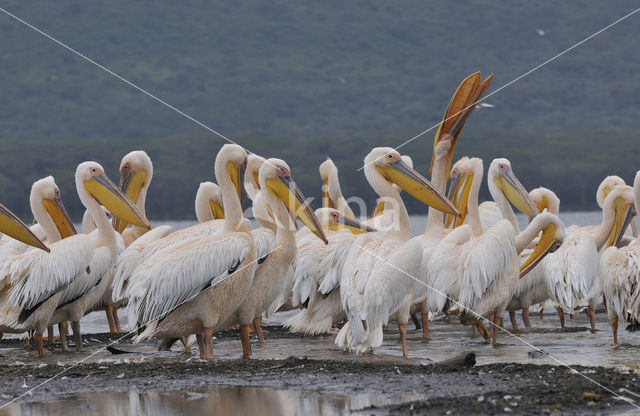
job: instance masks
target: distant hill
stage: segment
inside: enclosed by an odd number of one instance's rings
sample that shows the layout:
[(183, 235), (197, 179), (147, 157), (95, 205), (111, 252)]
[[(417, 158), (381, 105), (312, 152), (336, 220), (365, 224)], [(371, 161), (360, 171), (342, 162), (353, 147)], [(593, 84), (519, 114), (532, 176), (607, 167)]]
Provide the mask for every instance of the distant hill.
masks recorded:
[[(478, 70), (495, 76), (491, 92), (636, 8), (635, 2), (615, 1), (596, 3), (544, 1), (353, 1), (291, 2), (283, 1), (193, 2), (147, 1), (72, 2), (6, 1), (3, 7), (253, 151), (267, 157), (281, 157), (289, 163), (302, 190), (311, 197), (321, 195), (317, 166), (329, 155), (338, 164), (344, 194), (375, 198), (358, 169), (371, 146), (396, 146), (438, 122), (454, 89), (465, 76)], [(77, 163), (90, 158), (101, 162), (115, 182), (120, 158), (129, 150), (146, 149), (154, 161), (155, 176), (149, 193), (149, 218), (193, 218), (193, 199), (199, 182), (213, 177), (213, 160), (223, 140), (7, 16), (0, 13), (0, 92), (0, 138), (3, 148), (0, 175), (1, 202), (28, 219), (28, 191), (33, 180), (53, 173), (69, 210), (78, 220), (82, 210), (74, 192), (73, 177)], [(615, 173), (630, 181), (640, 164), (636, 153), (640, 128), (640, 12), (487, 99), (494, 107), (474, 112), (462, 135), (455, 156), (474, 155), (484, 158), (486, 168), (493, 157), (508, 157), (521, 181), (529, 188), (544, 185), (557, 191), (564, 209), (593, 209), (596, 186), (604, 175)], [(433, 141), (433, 130), (400, 150), (412, 156), (418, 169), (426, 173)], [(426, 211), (407, 197), (412, 213)]]

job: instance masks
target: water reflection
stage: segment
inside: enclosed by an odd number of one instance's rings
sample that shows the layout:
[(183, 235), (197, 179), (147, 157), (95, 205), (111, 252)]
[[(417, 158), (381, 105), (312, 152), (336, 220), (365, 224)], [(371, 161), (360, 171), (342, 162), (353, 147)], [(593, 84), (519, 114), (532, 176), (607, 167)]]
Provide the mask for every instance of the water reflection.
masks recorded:
[(416, 397), (400, 397), (392, 398), (379, 395), (364, 394), (351, 396), (335, 395), (288, 390), (275, 390), (268, 388), (246, 387), (227, 387), (194, 392), (169, 391), (161, 392), (127, 392), (123, 393), (91, 392), (74, 394), (50, 401), (34, 403), (18, 403), (0, 410), (0, 416), (14, 416), (63, 415), (68, 416), (94, 414), (125, 415), (152, 415), (167, 416), (189, 414), (237, 415), (255, 414), (263, 416), (276, 415), (341, 415), (373, 405), (378, 406), (412, 400)]

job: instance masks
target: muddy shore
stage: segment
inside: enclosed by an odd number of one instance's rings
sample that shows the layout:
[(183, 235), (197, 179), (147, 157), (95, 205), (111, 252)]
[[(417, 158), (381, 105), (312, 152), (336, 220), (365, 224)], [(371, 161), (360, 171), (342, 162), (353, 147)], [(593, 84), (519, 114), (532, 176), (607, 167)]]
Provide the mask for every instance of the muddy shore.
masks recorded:
[[(510, 363), (477, 365), (473, 367), (444, 367), (391, 356), (379, 356), (374, 360), (358, 361), (345, 354), (341, 359), (311, 359), (301, 356), (278, 359), (218, 359), (211, 361), (198, 360), (196, 352), (189, 356), (180, 352), (181, 347), (162, 354), (152, 353), (153, 344), (147, 344), (145, 351), (123, 339), (118, 347), (133, 350), (131, 354), (79, 364), (19, 399), (20, 401), (39, 402), (78, 392), (95, 391), (121, 392), (132, 391), (203, 391), (211, 387), (248, 386), (307, 391), (346, 395), (365, 393), (417, 397), (413, 401), (362, 410), (366, 414), (497, 414), (608, 414), (634, 410), (632, 406), (578, 373), (562, 366)], [(107, 334), (85, 335), (85, 353), (52, 353), (50, 360), (1, 364), (2, 385), (0, 389), (1, 403), (5, 403), (50, 379), (74, 361), (55, 361), (61, 357), (82, 357), (100, 349), (119, 337)], [(635, 391), (640, 379), (638, 371), (599, 367), (574, 366), (576, 370), (622, 396), (639, 399), (621, 389)], [(0, 356), (7, 358), (24, 349), (17, 340), (5, 340), (0, 343)], [(266, 328), (272, 343), (299, 336), (275, 326)], [(237, 340), (237, 331), (224, 331), (216, 335), (219, 346)], [(462, 351), (452, 352), (452, 356)]]

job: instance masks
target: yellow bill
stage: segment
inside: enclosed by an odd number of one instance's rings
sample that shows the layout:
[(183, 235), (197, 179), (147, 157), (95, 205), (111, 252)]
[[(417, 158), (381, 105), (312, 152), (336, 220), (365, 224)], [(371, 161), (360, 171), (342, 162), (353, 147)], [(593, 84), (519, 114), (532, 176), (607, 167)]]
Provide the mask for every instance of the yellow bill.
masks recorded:
[(493, 73), (483, 81), (479, 71), (467, 77), (458, 87), (447, 107), (444, 116), (435, 136), (433, 153), (430, 171), (431, 176), (435, 157), (435, 150), (437, 143), (446, 136), (452, 137), (452, 143), (447, 157), (446, 172), (446, 181), (449, 175), (456, 143), (459, 135), (466, 121), (488, 89), (492, 81)]
[(4, 206), (5, 205), (0, 204), (0, 231), (8, 236), (24, 243), (25, 244), (41, 249), (50, 253), (50, 249), (31, 231), (27, 225), (23, 223), (20, 219)]
[(321, 227), (317, 218), (304, 197), (291, 177), (292, 176), (277, 176), (279, 177), (266, 179), (266, 185), (270, 192), (283, 202), (288, 211), (295, 216), (320, 239), (327, 245), (328, 241)]
[(63, 239), (72, 235), (78, 234), (70, 217), (67, 212), (60, 197), (55, 197), (52, 199), (43, 199), (42, 203), (45, 210), (53, 220), (55, 225)]
[[(133, 172), (129, 170), (125, 173), (121, 174), (120, 189), (134, 204), (137, 203), (141, 190), (148, 184), (148, 173), (143, 169)], [(114, 229), (120, 233), (123, 232), (129, 223), (123, 220), (117, 215), (113, 220)]]
[(325, 208), (333, 208), (333, 204), (329, 195), (329, 191), (328, 180), (324, 180), (323, 183), (323, 192), (322, 207)]
[(225, 217), (224, 210), (222, 205), (220, 202), (216, 202), (210, 199), (209, 202), (209, 206), (211, 210), (214, 219), (224, 219)]
[(534, 217), (538, 214), (537, 207), (511, 169), (502, 172), (494, 178), (495, 184), (503, 193), (514, 207), (529, 217)]
[(244, 212), (246, 203), (244, 184), (244, 176), (247, 163), (245, 159), (245, 161), (242, 165), (237, 165), (231, 161), (227, 163), (226, 169), (228, 175), (235, 187), (241, 204), (242, 211)]
[(145, 228), (151, 229), (151, 226), (144, 216), (127, 196), (121, 191), (115, 185), (105, 174), (99, 174), (92, 177), (84, 182), (85, 190), (102, 205), (108, 209), (113, 215), (128, 223)]
[(377, 231), (377, 230), (362, 223), (354, 219), (340, 215), (338, 219), (337, 218), (337, 223), (329, 225), (327, 228), (332, 231), (338, 231), (343, 229), (347, 229), (354, 234), (359, 234), (369, 232), (373, 232)]
[(423, 203), (440, 211), (454, 215), (459, 216), (460, 214), (457, 208), (425, 178), (412, 168), (402, 161), (388, 163), (384, 166), (375, 166), (379, 173), (389, 181), (397, 185)]
[(547, 254), (555, 252), (561, 245), (561, 243), (557, 237), (557, 226), (553, 223), (549, 223), (543, 230), (539, 242), (534, 250), (524, 263), (520, 266), (520, 278), (524, 277), (527, 273), (533, 269)]
[(617, 246), (620, 242), (627, 228), (636, 214), (635, 212), (634, 205), (627, 202), (622, 197), (618, 197), (614, 202), (614, 222), (608, 239), (605, 245), (605, 249), (611, 246)]
[(468, 201), (470, 193), (474, 178), (474, 174), (464, 174), (464, 184), (461, 191), (461, 193), (458, 197), (459, 201), (454, 202), (458, 208), (460, 212), (461, 216), (455, 219), (454, 228), (455, 228), (463, 224), (465, 219), (468, 212)]

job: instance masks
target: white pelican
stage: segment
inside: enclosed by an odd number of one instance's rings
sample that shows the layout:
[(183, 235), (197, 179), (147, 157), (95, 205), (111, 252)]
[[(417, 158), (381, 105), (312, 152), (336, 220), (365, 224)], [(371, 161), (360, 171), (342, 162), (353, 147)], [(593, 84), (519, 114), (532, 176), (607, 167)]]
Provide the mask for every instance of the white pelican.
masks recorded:
[(338, 175), (338, 169), (330, 158), (327, 158), (319, 167), (319, 171), (323, 184), (323, 207), (334, 208), (341, 212), (344, 215), (350, 218), (355, 218), (354, 213), (348, 205), (341, 191)]
[[(507, 159), (495, 159), (488, 170), (488, 181), (490, 192), (506, 219), (483, 231), (478, 212), (477, 193), (479, 187), (474, 180), (481, 170), (474, 169), (472, 180), (465, 182), (462, 200), (468, 200), (467, 216), (469, 223), (455, 228), (438, 245), (429, 264), (428, 274), (436, 279), (432, 286), (440, 289), (440, 298), (443, 292), (449, 294), (456, 282), (459, 289), (459, 301), (461, 306), (460, 321), (466, 325), (477, 325), (482, 317), (489, 318), (496, 326), (515, 290), (518, 278), (529, 272), (547, 253), (555, 250), (564, 237), (564, 226), (555, 214), (545, 213), (537, 216), (523, 232), (518, 233), (517, 223), (509, 202), (527, 215), (534, 216), (536, 211), (535, 206), (514, 174)], [(526, 262), (520, 267), (518, 254), (532, 241), (542, 229), (543, 234), (537, 247)], [(492, 343), (496, 342), (497, 332), (494, 324)], [(485, 337), (487, 336), (483, 327), (479, 326)]]
[[(245, 176), (245, 184), (247, 191), (247, 193), (252, 200), (252, 213), (253, 217), (261, 227), (266, 228), (275, 233), (276, 231), (276, 225), (274, 217), (261, 192), (259, 181), (259, 171), (265, 161), (263, 157), (253, 154), (248, 156), (247, 170)], [(293, 216), (292, 219), (295, 227), (295, 220)]]
[[(217, 184), (209, 181), (200, 183), (195, 200), (195, 207), (196, 217), (199, 223), (215, 220), (224, 220), (224, 211), (222, 203), (222, 195), (220, 189)], [(219, 227), (222, 227), (223, 222), (221, 222)]]
[(315, 213), (326, 234), (328, 244), (324, 244), (305, 228), (296, 233), (297, 255), (294, 264), (294, 276), (295, 284), (293, 289), (292, 304), (296, 305), (301, 304), (303, 308), (299, 313), (285, 322), (284, 326), (294, 332), (303, 332), (309, 334), (330, 333), (333, 324), (347, 319), (341, 304), (339, 287), (343, 264), (350, 247), (360, 233), (376, 230), (346, 216), (336, 209), (330, 208), (318, 208)]
[[(153, 176), (153, 164), (146, 152), (140, 150), (133, 151), (124, 156), (121, 162), (119, 171), (121, 176), (120, 185), (121, 190), (136, 206), (141, 213), (146, 217), (145, 204), (147, 192)], [(116, 216), (113, 220), (113, 228), (122, 235), (126, 247), (138, 238), (146, 233), (150, 229), (130, 224)]]
[(238, 145), (224, 145), (218, 153), (215, 163), (215, 175), (221, 190), (225, 212), (224, 228), (217, 234), (185, 240), (153, 255), (137, 267), (131, 279), (129, 290), (130, 297), (129, 301), (130, 315), (135, 314), (142, 331), (137, 340), (144, 340), (154, 335), (163, 338), (177, 338), (197, 333), (202, 358), (213, 358), (212, 333), (227, 320), (249, 293), (256, 269), (257, 249), (249, 229), (249, 224), (243, 217), (244, 181), (243, 177), (247, 161), (246, 152)]
[(90, 264), (90, 273), (83, 272), (69, 285), (65, 289), (55, 310), (50, 319), (49, 324), (59, 324), (60, 334), (63, 350), (67, 349), (65, 332), (62, 327), (63, 321), (71, 321), (77, 350), (82, 350), (82, 341), (80, 329), (80, 320), (85, 314), (99, 306), (105, 292), (109, 291), (113, 267), (119, 254), (123, 249), (119, 236), (114, 230), (112, 225), (104, 214), (104, 210), (96, 200), (100, 201), (109, 211), (121, 217), (128, 222), (138, 227), (152, 228), (145, 217), (125, 195), (106, 176), (102, 167), (97, 162), (84, 162), (77, 167), (75, 180), (78, 195), (82, 203), (91, 214), (97, 227), (96, 231), (89, 235), (91, 246), (95, 248)]
[[(291, 216), (295, 215), (303, 222), (319, 241), (326, 245), (327, 241), (318, 221), (291, 177), (290, 168), (283, 160), (270, 158), (260, 167), (259, 178), (260, 192), (273, 214), (276, 225), (275, 241), (271, 244), (273, 249), (267, 256), (259, 259), (258, 264), (249, 293), (234, 312), (221, 327), (226, 327), (233, 324), (239, 324), (243, 350), (243, 358), (247, 358), (252, 354), (249, 339), (249, 333), (252, 323), (259, 335), (259, 323), (257, 318), (266, 312), (267, 316), (275, 312), (281, 304), (293, 283), (293, 262), (296, 256), (296, 240)], [(262, 239), (273, 238), (271, 230), (262, 228)], [(252, 234), (257, 241), (258, 238), (255, 230)]]
[(422, 252), (420, 242), (416, 239), (409, 241), (412, 236), (408, 214), (399, 194), (391, 185), (392, 181), (425, 204), (450, 212), (457, 213), (455, 208), (432, 184), (403, 162), (399, 153), (391, 148), (382, 147), (373, 149), (365, 158), (365, 175), (369, 183), (379, 196), (392, 203), (395, 219), (393, 228), (383, 231), (363, 234), (352, 245), (344, 265), (340, 282), (341, 299), (348, 319), (336, 338), (336, 344), (345, 349), (363, 353), (382, 344), (382, 328), (393, 314), (398, 323), (403, 352), (403, 356), (407, 356), (406, 339), (406, 324), (413, 295), (414, 279), (418, 274)]
[[(604, 251), (599, 262), (599, 274), (600, 284), (604, 295), (607, 300), (607, 314), (612, 326), (614, 343), (618, 343), (617, 334), (619, 317), (633, 323), (640, 321), (640, 237), (626, 247), (620, 248), (615, 247), (615, 240), (620, 239), (625, 227), (640, 205), (640, 171), (635, 175), (633, 190), (635, 207), (630, 205), (627, 210), (627, 214), (623, 220), (618, 215), (614, 222), (614, 228), (607, 243), (612, 245)], [(616, 204), (616, 211), (625, 212), (625, 203), (619, 200)], [(610, 193), (605, 204), (609, 200), (611, 195), (620, 190), (619, 186)], [(630, 191), (625, 188), (624, 193), (628, 196)], [(618, 235), (614, 236), (617, 230)]]

